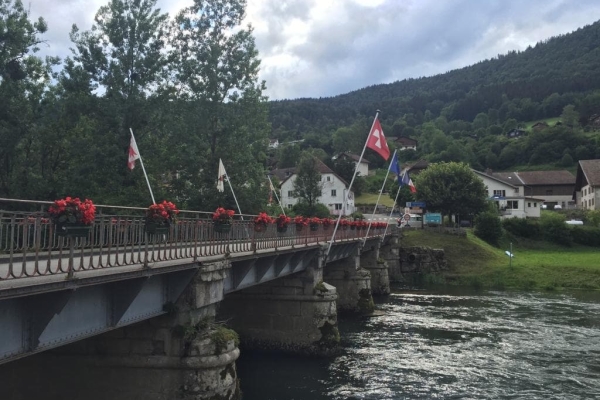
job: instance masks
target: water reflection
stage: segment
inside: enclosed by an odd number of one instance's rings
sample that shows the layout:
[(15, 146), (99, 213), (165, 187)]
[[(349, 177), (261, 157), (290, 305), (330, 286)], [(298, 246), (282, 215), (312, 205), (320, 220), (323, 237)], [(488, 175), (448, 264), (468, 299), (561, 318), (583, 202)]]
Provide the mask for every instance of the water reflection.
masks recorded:
[(581, 399), (600, 398), (600, 293), (549, 294), (498, 292), (476, 293), (458, 289), (442, 291), (397, 291), (377, 306), (385, 315), (369, 319), (339, 321), (346, 351), (334, 360), (303, 360), (291, 357), (248, 355), (240, 359), (239, 368), (245, 400), (326, 399), (508, 399)]

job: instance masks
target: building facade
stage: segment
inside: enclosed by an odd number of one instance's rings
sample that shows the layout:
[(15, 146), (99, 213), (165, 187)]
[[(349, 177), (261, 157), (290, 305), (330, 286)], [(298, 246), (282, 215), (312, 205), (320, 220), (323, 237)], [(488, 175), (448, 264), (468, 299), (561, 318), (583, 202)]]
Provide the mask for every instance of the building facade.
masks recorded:
[(580, 160), (578, 166), (574, 191), (572, 197), (578, 208), (592, 210), (600, 209), (600, 159), (595, 160)]
[[(318, 162), (317, 167), (321, 175), (322, 190), (321, 195), (318, 199), (318, 203), (326, 205), (332, 215), (350, 215), (355, 211), (354, 194), (351, 190), (348, 194), (348, 186), (347, 182), (337, 175), (331, 169), (321, 162)], [(290, 209), (301, 200), (296, 196), (294, 188), (296, 176), (295, 168), (290, 168), (283, 170), (272, 171), (281, 181), (280, 192), (280, 198), (282, 206), (287, 209)], [(344, 198), (346, 200), (344, 205)]]
[(478, 171), (472, 170), (483, 182), (488, 193), (488, 198), (496, 204), (501, 218), (539, 218), (541, 213), (542, 199), (524, 195), (523, 191), (518, 186), (507, 183), (491, 175)]

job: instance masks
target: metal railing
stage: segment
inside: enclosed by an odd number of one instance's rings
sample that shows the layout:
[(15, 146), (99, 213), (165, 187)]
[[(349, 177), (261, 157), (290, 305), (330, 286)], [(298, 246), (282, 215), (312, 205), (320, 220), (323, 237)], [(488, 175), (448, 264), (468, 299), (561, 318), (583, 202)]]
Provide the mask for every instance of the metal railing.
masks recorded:
[[(299, 231), (292, 222), (285, 231), (279, 231), (275, 224), (267, 225), (263, 231), (257, 231), (251, 216), (244, 216), (246, 220), (241, 220), (239, 215), (234, 218), (229, 232), (223, 233), (216, 231), (210, 212), (182, 211), (178, 220), (171, 224), (167, 232), (152, 234), (147, 231), (143, 214), (144, 209), (131, 207), (97, 206), (101, 211), (105, 208), (118, 209), (125, 215), (98, 215), (84, 237), (61, 236), (45, 211), (20, 212), (0, 210), (0, 281), (63, 274), (70, 278), (75, 272), (110, 269), (133, 265), (149, 268), (155, 263), (187, 259), (200, 260), (205, 257), (291, 247), (329, 242), (334, 226), (325, 228), (320, 224), (315, 231), (306, 225)], [(334, 241), (340, 241), (365, 238), (366, 230), (354, 230), (348, 227), (338, 229)], [(385, 230), (370, 228), (369, 237), (382, 236)], [(47, 202), (30, 202), (42, 204)]]

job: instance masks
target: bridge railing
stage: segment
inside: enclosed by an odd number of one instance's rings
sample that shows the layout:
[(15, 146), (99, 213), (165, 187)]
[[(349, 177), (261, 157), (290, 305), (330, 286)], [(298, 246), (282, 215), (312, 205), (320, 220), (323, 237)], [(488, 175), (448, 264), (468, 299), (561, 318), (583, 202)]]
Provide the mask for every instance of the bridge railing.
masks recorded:
[[(276, 224), (267, 225), (266, 229), (257, 231), (251, 216), (236, 216), (229, 232), (223, 233), (216, 230), (210, 213), (185, 210), (166, 232), (152, 234), (146, 230), (143, 209), (113, 207), (123, 214), (98, 214), (88, 233), (81, 237), (61, 236), (45, 211), (0, 211), (0, 281), (63, 274), (72, 277), (76, 272), (85, 271), (111, 269), (133, 265), (142, 265), (149, 268), (155, 263), (174, 260), (191, 259), (197, 260), (205, 257), (325, 243), (330, 240), (334, 227), (319, 226), (315, 231), (306, 226), (299, 230), (291, 223), (285, 232), (278, 231)], [(334, 240), (339, 241), (363, 238), (368, 231), (340, 227)], [(383, 230), (371, 228), (367, 236), (373, 237), (385, 234)]]

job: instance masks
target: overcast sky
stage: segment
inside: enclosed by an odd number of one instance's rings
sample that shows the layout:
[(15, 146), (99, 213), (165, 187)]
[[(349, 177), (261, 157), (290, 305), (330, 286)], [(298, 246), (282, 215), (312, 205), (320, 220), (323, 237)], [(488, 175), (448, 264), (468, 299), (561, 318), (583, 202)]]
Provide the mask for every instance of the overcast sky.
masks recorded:
[[(511, 50), (523, 50), (539, 41), (553, 36), (570, 32), (600, 19), (600, 1), (593, 0), (248, 0), (246, 23), (252, 23), (261, 61), (261, 78), (267, 82), (267, 94), (272, 100), (305, 97), (327, 97), (345, 93), (371, 85), (436, 74), (469, 65)], [(50, 47), (43, 47), (43, 54), (57, 55), (63, 58), (70, 54), (69, 30), (74, 22), (83, 31), (91, 28), (94, 15), (100, 6), (106, 4), (109, 0), (22, 0), (30, 6), (32, 20), (42, 15), (48, 23), (49, 29), (45, 37)], [(192, 0), (158, 0), (158, 7), (172, 16), (183, 7), (191, 4)]]

